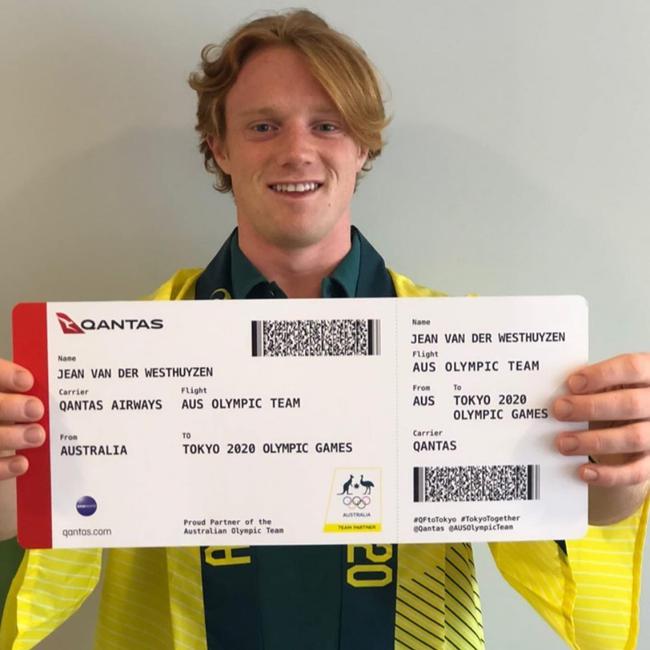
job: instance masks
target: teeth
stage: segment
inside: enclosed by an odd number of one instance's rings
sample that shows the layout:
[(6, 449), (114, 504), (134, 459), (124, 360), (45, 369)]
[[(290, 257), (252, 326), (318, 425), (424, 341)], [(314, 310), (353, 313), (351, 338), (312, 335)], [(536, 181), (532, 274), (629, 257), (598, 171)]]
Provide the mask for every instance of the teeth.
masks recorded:
[(283, 192), (303, 192), (312, 191), (316, 190), (319, 186), (319, 184), (315, 182), (308, 182), (306, 183), (295, 183), (279, 184), (275, 184), (271, 186), (274, 191)]

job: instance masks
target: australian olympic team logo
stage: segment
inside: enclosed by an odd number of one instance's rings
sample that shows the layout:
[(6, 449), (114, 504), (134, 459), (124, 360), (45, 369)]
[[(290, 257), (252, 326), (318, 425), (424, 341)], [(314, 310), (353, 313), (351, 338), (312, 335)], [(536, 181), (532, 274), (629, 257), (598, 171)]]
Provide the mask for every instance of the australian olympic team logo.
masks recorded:
[(363, 510), (370, 506), (372, 502), (372, 491), (375, 486), (371, 480), (365, 479), (362, 473), (357, 481), (354, 474), (350, 474), (348, 479), (343, 483), (341, 492), (336, 495), (342, 497), (342, 504), (351, 510)]
[(349, 467), (336, 467), (330, 486), (327, 512), (325, 517), (324, 532), (329, 533), (371, 532), (378, 532), (382, 530), (382, 469), (378, 467)]

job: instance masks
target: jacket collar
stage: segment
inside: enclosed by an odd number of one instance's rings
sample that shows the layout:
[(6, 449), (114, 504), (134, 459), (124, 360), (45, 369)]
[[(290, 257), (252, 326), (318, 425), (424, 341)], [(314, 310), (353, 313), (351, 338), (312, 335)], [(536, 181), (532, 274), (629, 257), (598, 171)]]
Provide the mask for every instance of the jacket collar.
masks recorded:
[[(379, 254), (358, 230), (353, 226), (359, 239), (360, 247), (359, 277), (357, 287), (356, 297), (395, 297), (396, 295), (392, 280), (387, 270), (383, 259)], [(231, 248), (231, 241), (236, 235), (237, 230), (235, 229), (197, 280), (195, 297), (199, 300), (232, 298), (233, 292), (231, 271), (232, 267)]]

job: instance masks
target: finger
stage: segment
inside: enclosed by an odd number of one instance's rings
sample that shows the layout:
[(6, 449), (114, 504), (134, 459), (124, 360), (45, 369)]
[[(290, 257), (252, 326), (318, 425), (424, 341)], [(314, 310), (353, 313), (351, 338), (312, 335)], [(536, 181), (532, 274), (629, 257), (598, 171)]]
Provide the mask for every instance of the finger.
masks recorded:
[(585, 395), (573, 395), (565, 396), (556, 400), (553, 405), (553, 414), (558, 420), (573, 421), (599, 421), (644, 419), (650, 417), (650, 388), (630, 388), (600, 393)]
[(0, 451), (11, 451), (36, 447), (42, 445), (45, 440), (45, 432), (42, 426), (36, 425), (25, 426), (17, 425), (10, 425), (6, 426), (0, 426)]
[(28, 460), (23, 456), (17, 455), (15, 456), (11, 456), (0, 458), (0, 481), (12, 478), (14, 478), (23, 474), (28, 470)]
[(626, 425), (611, 428), (562, 433), (556, 439), (556, 445), (559, 451), (566, 455), (579, 455), (596, 456), (618, 454), (643, 453), (650, 451), (650, 421), (641, 421)]
[(4, 359), (0, 359), (0, 392), (4, 391), (23, 392), (30, 389), (33, 384), (33, 377), (30, 372), (18, 365)]
[(601, 391), (614, 386), (635, 385), (650, 385), (650, 353), (623, 354), (595, 364), (586, 366), (569, 376), (567, 380), (567, 385), (570, 391), (575, 394), (591, 393)]
[(650, 454), (644, 454), (629, 462), (619, 465), (597, 464), (589, 463), (581, 466), (579, 470), (579, 474), (582, 479), (590, 484), (604, 487), (608, 487), (630, 485), (642, 485), (650, 479)]
[(25, 422), (31, 422), (39, 420), (43, 415), (44, 411), (44, 407), (41, 401), (34, 397), (12, 394), (0, 393), (0, 422), (4, 423)]

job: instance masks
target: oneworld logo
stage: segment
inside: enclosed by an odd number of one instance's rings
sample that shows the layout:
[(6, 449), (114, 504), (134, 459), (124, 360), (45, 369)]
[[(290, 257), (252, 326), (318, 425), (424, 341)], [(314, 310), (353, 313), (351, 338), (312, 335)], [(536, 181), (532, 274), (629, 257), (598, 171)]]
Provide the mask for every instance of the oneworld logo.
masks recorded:
[(137, 318), (117, 319), (102, 319), (98, 320), (92, 319), (84, 319), (78, 324), (66, 314), (58, 311), (56, 315), (62, 330), (64, 334), (83, 334), (88, 331), (105, 330), (125, 330), (129, 331), (140, 330), (156, 330), (164, 328), (163, 319), (141, 319)]
[(86, 517), (91, 516), (96, 512), (97, 508), (97, 504), (96, 500), (92, 497), (87, 495), (79, 498), (76, 503), (76, 508), (78, 513), (82, 516)]

